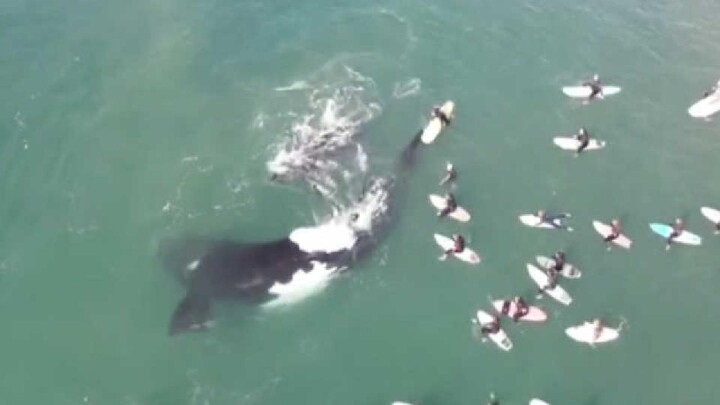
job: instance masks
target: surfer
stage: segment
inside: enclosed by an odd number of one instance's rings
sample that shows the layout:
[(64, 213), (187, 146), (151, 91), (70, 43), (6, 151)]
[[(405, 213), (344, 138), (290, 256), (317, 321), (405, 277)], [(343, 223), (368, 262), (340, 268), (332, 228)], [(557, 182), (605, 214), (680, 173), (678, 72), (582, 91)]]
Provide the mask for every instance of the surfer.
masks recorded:
[(437, 216), (439, 217), (443, 217), (451, 213), (456, 210), (458, 206), (457, 205), (454, 195), (451, 193), (447, 193), (445, 196), (445, 207), (439, 211), (438, 210)]
[(451, 118), (446, 115), (441, 109), (441, 106), (434, 106), (432, 110), (431, 115), (433, 118), (438, 118), (444, 126), (449, 126), (451, 122)]
[(449, 254), (453, 253), (458, 254), (463, 252), (465, 248), (465, 240), (461, 235), (457, 234), (453, 234), (452, 239), (454, 243), (453, 247), (447, 250), (440, 256), (439, 260), (445, 260)]
[(449, 182), (454, 182), (457, 176), (456, 170), (455, 169), (452, 163), (448, 162), (446, 166), (444, 177), (441, 180), (439, 184), (441, 186)]
[(512, 316), (513, 321), (517, 322), (521, 318), (528, 314), (529, 310), (529, 306), (525, 302), (521, 296), (515, 296), (512, 301), (515, 305), (515, 312)]
[(720, 80), (717, 80), (719, 81), (708, 90), (704, 93), (702, 98), (706, 98), (711, 95), (717, 92), (719, 87), (720, 87)]
[(496, 398), (493, 392), (492, 394), (491, 392), (489, 400), (486, 404), (487, 405), (499, 405), (499, 401)]
[(671, 226), (672, 229), (670, 234), (668, 236), (666, 242), (666, 250), (669, 250), (671, 244), (673, 240), (679, 236), (683, 232), (684, 226), (684, 221), (680, 218), (676, 218), (674, 222)]
[(547, 215), (546, 211), (541, 209), (537, 211), (535, 215), (539, 220), (538, 224), (546, 223), (552, 226), (557, 229), (568, 229), (568, 227), (559, 220), (569, 218), (571, 214), (565, 213), (558, 214), (552, 215)]
[(543, 287), (538, 289), (538, 293), (541, 293), (548, 290), (553, 290), (557, 285), (557, 283), (559, 271), (555, 270), (554, 267), (549, 267), (551, 268), (548, 268), (546, 273), (548, 277), (548, 281), (546, 285)]
[(611, 242), (616, 239), (621, 235), (621, 230), (620, 223), (619, 219), (612, 219), (611, 222), (611, 232), (606, 236), (602, 239), (606, 242)]
[(602, 89), (599, 78), (599, 74), (594, 74), (591, 80), (586, 81), (582, 83), (583, 86), (587, 86), (591, 88), (591, 93), (588, 98), (588, 100), (593, 100), (594, 98), (602, 93)]
[(593, 342), (598, 340), (600, 336), (602, 333), (604, 326), (603, 327), (602, 322), (599, 318), (595, 318), (592, 322), (593, 330), (593, 339), (592, 337)]
[(497, 316), (493, 316), (493, 321), (486, 323), (482, 325), (480, 331), (483, 335), (488, 336), (486, 335), (494, 334), (500, 331), (500, 321), (498, 317)]
[(588, 133), (585, 128), (580, 128), (579, 133), (574, 135), (575, 139), (580, 142), (580, 143), (576, 151), (577, 154), (579, 154), (584, 150), (586, 149), (589, 144), (590, 138), (590, 137)]

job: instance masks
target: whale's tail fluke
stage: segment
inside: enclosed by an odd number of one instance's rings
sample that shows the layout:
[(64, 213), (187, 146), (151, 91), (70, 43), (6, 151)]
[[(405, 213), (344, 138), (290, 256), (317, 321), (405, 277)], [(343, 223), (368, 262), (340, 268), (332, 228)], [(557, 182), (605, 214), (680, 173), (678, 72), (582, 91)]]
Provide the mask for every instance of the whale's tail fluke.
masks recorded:
[(197, 331), (201, 331), (206, 329), (211, 325), (212, 315), (210, 298), (206, 295), (202, 294), (195, 294), (189, 293), (177, 306), (172, 315), (168, 331), (168, 335), (173, 335), (186, 332)]

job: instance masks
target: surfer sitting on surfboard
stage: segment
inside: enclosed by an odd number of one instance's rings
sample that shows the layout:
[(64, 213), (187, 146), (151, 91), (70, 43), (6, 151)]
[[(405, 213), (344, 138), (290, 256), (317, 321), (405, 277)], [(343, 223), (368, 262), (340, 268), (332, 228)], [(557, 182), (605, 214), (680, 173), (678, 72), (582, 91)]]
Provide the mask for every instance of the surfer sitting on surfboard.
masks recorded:
[(445, 196), (445, 207), (439, 211), (438, 210), (437, 216), (439, 217), (443, 217), (451, 213), (457, 209), (457, 204), (453, 194), (448, 192)]
[(579, 133), (575, 135), (574, 136), (575, 139), (580, 142), (580, 143), (576, 151), (579, 155), (582, 151), (586, 149), (589, 144), (590, 138), (589, 134), (588, 133), (585, 128), (580, 128)]
[(553, 265), (548, 268), (548, 270), (559, 272), (563, 269), (566, 263), (566, 259), (565, 254), (563, 251), (557, 251), (552, 255)]
[(671, 226), (672, 230), (668, 236), (666, 242), (666, 250), (669, 250), (673, 239), (677, 238), (683, 232), (684, 228), (684, 221), (680, 218), (676, 218), (674, 222)]
[(446, 166), (445, 174), (443, 178), (441, 180), (439, 184), (440, 186), (444, 185), (444, 184), (455, 180), (457, 176), (457, 174), (452, 163), (448, 162)]
[(452, 253), (458, 254), (463, 252), (465, 248), (465, 240), (461, 235), (457, 234), (453, 234), (452, 239), (454, 243), (453, 247), (445, 251), (439, 260), (445, 260), (447, 256)]
[(487, 323), (481, 326), (480, 332), (484, 335), (487, 335), (494, 334), (500, 331), (500, 321), (498, 317), (497, 316), (493, 316), (493, 321)]
[(557, 286), (557, 282), (559, 273), (554, 267), (547, 268), (548, 282), (544, 287), (538, 289), (538, 293), (541, 293), (548, 290), (552, 290)]
[(599, 74), (594, 74), (591, 80), (586, 81), (582, 83), (583, 86), (587, 86), (591, 88), (591, 92), (589, 96), (588, 95), (588, 100), (592, 100), (598, 95), (602, 93), (602, 89), (599, 78)]
[(441, 109), (441, 106), (434, 106), (431, 113), (431, 116), (440, 119), (440, 120), (444, 127), (450, 125), (451, 122), (451, 118), (446, 115)]
[(611, 233), (609, 234), (605, 237), (602, 239), (606, 242), (611, 242), (616, 239), (621, 235), (621, 230), (620, 223), (619, 219), (612, 219), (611, 222)]
[(515, 305), (515, 313), (511, 317), (513, 321), (517, 322), (519, 319), (528, 314), (529, 310), (529, 306), (525, 302), (522, 297), (516, 296), (511, 300), (507, 300), (503, 302), (502, 312), (505, 316), (509, 313), (510, 307), (513, 302)]
[(599, 318), (595, 318), (592, 323), (593, 327), (593, 341), (597, 341), (602, 333), (604, 327), (601, 320)]

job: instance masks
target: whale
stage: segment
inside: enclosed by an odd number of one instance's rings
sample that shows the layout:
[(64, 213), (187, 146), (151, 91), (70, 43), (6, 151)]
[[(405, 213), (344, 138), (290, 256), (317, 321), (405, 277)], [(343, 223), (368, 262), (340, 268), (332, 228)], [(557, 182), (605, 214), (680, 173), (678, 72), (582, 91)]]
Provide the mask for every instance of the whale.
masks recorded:
[(169, 238), (160, 242), (158, 252), (164, 267), (185, 287), (185, 295), (176, 306), (170, 318), (167, 334), (172, 335), (205, 330), (212, 325), (212, 302), (229, 300), (255, 306), (270, 307), (291, 304), (321, 290), (337, 275), (367, 256), (377, 244), (391, 222), (391, 193), (416, 161), (416, 155), (421, 143), (419, 132), (402, 151), (392, 176), (377, 177), (370, 180), (362, 196), (351, 212), (336, 215), (328, 221), (319, 225), (293, 229), (287, 236), (273, 240), (255, 242), (197, 236)]

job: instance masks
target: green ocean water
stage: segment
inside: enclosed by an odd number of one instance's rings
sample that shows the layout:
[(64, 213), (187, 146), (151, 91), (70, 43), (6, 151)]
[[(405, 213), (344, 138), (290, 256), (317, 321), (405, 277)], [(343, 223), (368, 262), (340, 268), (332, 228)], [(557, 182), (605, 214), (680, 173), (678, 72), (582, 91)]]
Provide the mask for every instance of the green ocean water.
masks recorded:
[[(621, 0), (339, 2), (136, 0), (0, 1), (0, 273), (0, 404), (388, 404), (397, 399), (422, 405), (479, 404), (493, 391), (503, 404), (523, 404), (535, 396), (554, 404), (708, 404), (720, 395), (717, 384), (720, 242), (699, 212), (700, 205), (720, 206), (720, 138), (716, 121), (693, 121), (685, 111), (720, 74), (720, 34), (715, 27), (720, 3)], [(373, 254), (313, 298), (278, 312), (261, 312), (229, 302), (215, 305), (215, 327), (206, 333), (167, 337), (167, 320), (185, 291), (162, 268), (155, 250), (160, 239), (190, 233), (249, 240), (285, 237), (292, 228), (314, 224), (329, 214), (328, 204), (300, 184), (278, 185), (268, 182), (266, 164), (289, 135), (295, 112), (308, 112), (308, 90), (278, 91), (294, 84), (314, 88), (360, 86), (363, 102), (377, 106), (376, 115), (360, 128), (370, 173), (389, 174), (400, 150), (424, 123), (429, 107), (445, 99), (455, 99), (457, 120), (436, 143), (423, 150), (400, 199), (395, 223)], [(476, 309), (488, 307), (488, 297), (533, 293), (523, 264), (562, 247), (584, 273), (580, 280), (563, 283), (576, 301), (567, 309), (547, 298), (537, 301), (552, 315), (547, 325), (504, 325), (516, 347), (508, 354), (472, 338), (469, 320)], [(467, 226), (436, 219), (427, 201), (449, 159), (459, 169), (457, 200), (474, 214)], [(572, 343), (562, 330), (599, 315), (612, 325), (627, 320), (619, 341), (595, 350)], [(463, 232), (484, 261), (475, 269), (456, 261), (438, 262), (432, 232)], [(587, 106), (565, 99), (559, 89), (597, 72), (623, 93)], [(646, 223), (668, 221), (685, 216), (689, 229), (705, 237), (702, 247), (675, 247), (668, 253)], [(573, 212), (574, 233), (547, 232), (521, 227), (516, 216), (542, 208)], [(551, 137), (576, 131), (581, 125), (608, 143), (607, 149), (575, 158), (552, 146)], [(590, 225), (593, 219), (607, 220), (618, 215), (634, 244), (632, 250), (607, 252)]]

